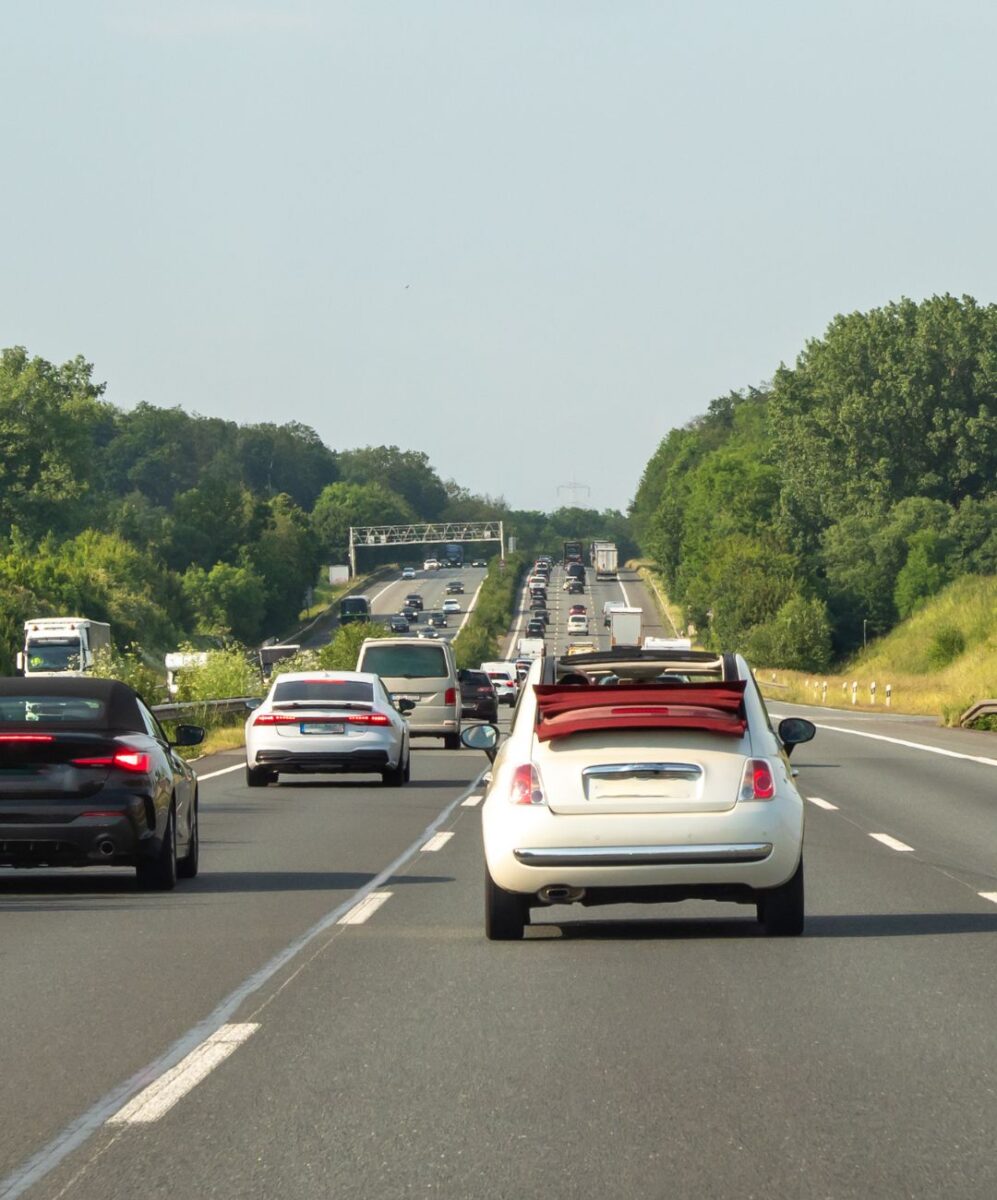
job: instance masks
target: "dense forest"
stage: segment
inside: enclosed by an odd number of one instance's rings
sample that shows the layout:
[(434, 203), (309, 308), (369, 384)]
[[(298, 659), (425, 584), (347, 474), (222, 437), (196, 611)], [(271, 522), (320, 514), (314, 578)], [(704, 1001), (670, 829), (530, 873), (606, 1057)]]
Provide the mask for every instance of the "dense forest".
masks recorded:
[[(511, 510), (503, 500), (481, 496), (438, 476), (425, 453), (386, 445), (333, 451), (312, 429), (299, 423), (245, 425), (142, 404), (126, 410), (107, 403), (88, 363), (79, 357), (58, 367), (17, 347), (0, 352), (0, 674), (10, 671), (27, 617), (74, 614), (109, 621), (118, 647), (133, 643), (156, 655), (183, 642), (254, 644), (292, 629), (323, 564), (345, 561), (349, 525), (434, 520), (502, 519), (525, 551), (554, 546), (561, 537), (613, 538), (625, 554), (635, 552), (626, 516), (613, 510), (562, 509), (552, 513)], [(377, 554), (368, 554), (359, 569), (376, 564)]]
[(648, 463), (630, 513), (642, 548), (659, 566), (672, 596), (711, 646), (743, 649), (760, 664), (818, 670), (890, 628), (958, 575), (997, 573), (997, 307), (946, 295), (916, 303), (906, 299), (879, 309), (835, 317), (823, 338), (808, 343), (792, 367), (780, 366), (770, 384), (716, 399), (703, 416), (667, 434)]

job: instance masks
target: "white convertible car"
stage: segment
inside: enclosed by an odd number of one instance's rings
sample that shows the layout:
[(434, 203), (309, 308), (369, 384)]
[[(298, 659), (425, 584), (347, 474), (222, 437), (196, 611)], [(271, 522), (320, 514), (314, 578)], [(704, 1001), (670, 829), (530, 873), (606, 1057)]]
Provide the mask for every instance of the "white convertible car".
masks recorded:
[(482, 812), (486, 873), (486, 935), (491, 939), (521, 939), (533, 907), (571, 903), (589, 905), (710, 899), (754, 905), (765, 934), (782, 936), (800, 935), (804, 924), (803, 848), (804, 806), (787, 760), (793, 745), (812, 739), (816, 727), (803, 718), (786, 718), (775, 732), (750, 669), (741, 656), (688, 650), (618, 650), (534, 661), (523, 687), (510, 736), (500, 745), (496, 726), (474, 725), (461, 735), (466, 745), (486, 751), (494, 762)]

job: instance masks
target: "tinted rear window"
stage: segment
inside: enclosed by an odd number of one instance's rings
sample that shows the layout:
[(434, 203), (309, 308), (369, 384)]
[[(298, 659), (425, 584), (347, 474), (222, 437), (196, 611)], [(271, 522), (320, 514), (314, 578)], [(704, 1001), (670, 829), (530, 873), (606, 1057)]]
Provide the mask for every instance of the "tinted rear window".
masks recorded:
[(333, 703), (350, 701), (371, 703), (373, 699), (373, 687), (371, 683), (348, 680), (296, 680), (276, 683), (273, 699), (275, 703), (298, 701)]
[(484, 686), (490, 683), (489, 677), (486, 673), (477, 671), (467, 670), (464, 674), (464, 682), (478, 686)]
[(380, 645), (369, 646), (363, 656), (362, 669), (386, 677), (406, 677), (413, 678), (446, 677), (450, 674), (444, 650), (439, 646), (410, 644)]
[(107, 705), (103, 700), (87, 697), (63, 695), (36, 695), (0, 696), (0, 724), (21, 724), (68, 725), (101, 728), (107, 724)]

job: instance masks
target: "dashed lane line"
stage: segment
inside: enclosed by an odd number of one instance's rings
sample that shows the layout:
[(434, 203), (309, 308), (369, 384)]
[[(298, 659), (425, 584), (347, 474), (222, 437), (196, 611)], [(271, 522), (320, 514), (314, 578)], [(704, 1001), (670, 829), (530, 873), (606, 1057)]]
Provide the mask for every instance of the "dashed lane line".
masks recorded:
[(431, 837), (421, 848), (421, 852), (436, 852), (443, 848), (450, 840), (454, 836), (453, 832), (438, 832)]
[(897, 852), (912, 852), (915, 848), (884, 833), (869, 833), (870, 837), (891, 849)]
[(872, 739), (904, 747), (923, 751), (947, 757), (969, 761), (989, 766), (997, 767), (997, 759), (955, 751), (911, 741), (863, 731), (819, 723), (815, 723), (818, 728), (850, 735)]
[(239, 763), (239, 764), (204, 774), (198, 774), (197, 779), (201, 782), (244, 769), (245, 763)]
[(991, 902), (997, 905), (997, 892), (979, 892), (978, 895), (982, 898)]
[(838, 811), (838, 806), (820, 797), (809, 796), (807, 798), (810, 803), (822, 809), (829, 811)]
[(481, 795), (472, 795), (463, 800), (461, 804), (462, 807), (475, 807), (480, 803), (483, 798)]
[(370, 893), (338, 920), (338, 925), (359, 925), (364, 923), (392, 896), (392, 892), (388, 891)]

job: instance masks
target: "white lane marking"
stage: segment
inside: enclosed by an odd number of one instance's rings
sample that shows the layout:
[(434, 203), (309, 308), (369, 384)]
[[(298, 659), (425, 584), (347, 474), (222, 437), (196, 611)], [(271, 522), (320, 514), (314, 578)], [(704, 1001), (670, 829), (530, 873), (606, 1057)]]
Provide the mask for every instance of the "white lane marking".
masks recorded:
[(473, 795), (468, 797), (462, 802), (461, 806), (466, 807), (475, 807), (482, 801), (483, 797), (482, 795)]
[(469, 619), (477, 603), (484, 580), (482, 580), (475, 591), (466, 611), (454, 635), (455, 638), (462, 630)]
[(338, 925), (359, 925), (364, 923), (391, 897), (392, 893), (387, 891), (385, 892), (373, 892), (366, 896), (337, 921)]
[(997, 904), (997, 892), (979, 892), (978, 895), (982, 898), (991, 902)]
[(192, 1051), (176, 1065), (139, 1093), (108, 1120), (108, 1124), (147, 1124), (158, 1120), (195, 1087), (216, 1067), (228, 1057), (259, 1028), (259, 1023), (225, 1024)]
[(623, 594), (624, 602), (627, 607), (631, 607), (631, 605), (627, 591), (622, 581), (618, 581), (621, 590)]
[(984, 765), (997, 767), (997, 759), (958, 752), (911, 741), (867, 732), (823, 724), (815, 723), (818, 728), (871, 739), (928, 752), (947, 757), (975, 762)]
[(197, 775), (198, 781), (202, 782), (223, 775), (244, 769), (245, 763), (240, 764), (201, 775)]
[(897, 852), (912, 852), (914, 848), (884, 833), (870, 833), (869, 836), (875, 840)]
[(436, 852), (443, 848), (451, 839), (454, 835), (453, 832), (438, 832), (431, 837), (421, 848), (422, 852)]
[(402, 580), (394, 580), (389, 583), (371, 598), (370, 603), (371, 612), (373, 613), (373, 608), (379, 598), (386, 592)]
[(822, 809), (830, 811), (838, 811), (838, 806), (822, 798), (811, 796), (807, 798), (810, 803)]
[(0, 1179), (0, 1200), (16, 1200), (52, 1171), (96, 1132), (138, 1091), (178, 1062), (219, 1028), (306, 947), (334, 926), (341, 916), (399, 872), (417, 852), (427, 837), (437, 830), (478, 783), (477, 779), (443, 808), (421, 835), (370, 881), (326, 914), (272, 957), (219, 1002), (210, 1014), (190, 1029), (148, 1065), (111, 1089), (46, 1143), (34, 1154)]

